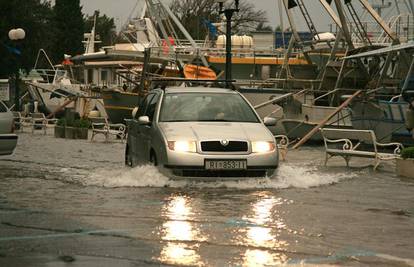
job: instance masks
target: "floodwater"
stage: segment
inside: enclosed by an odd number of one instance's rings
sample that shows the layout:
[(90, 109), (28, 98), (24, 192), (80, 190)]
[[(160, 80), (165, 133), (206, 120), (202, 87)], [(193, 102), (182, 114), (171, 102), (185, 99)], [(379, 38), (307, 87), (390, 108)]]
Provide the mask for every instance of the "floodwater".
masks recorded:
[(322, 147), (306, 147), (296, 151), (289, 151), (287, 162), (282, 162), (276, 178), (271, 179), (199, 183), (184, 181), (172, 181), (158, 173), (157, 169), (148, 166), (131, 169), (123, 165), (124, 144), (117, 142), (107, 143), (56, 139), (50, 136), (22, 133), (14, 156), (0, 158), (0, 266), (280, 266), (414, 266), (414, 180), (399, 178), (393, 173), (393, 163), (386, 163), (375, 173), (370, 166), (371, 160), (352, 159), (350, 168), (346, 168), (343, 159), (330, 160), (328, 167), (323, 166), (324, 155)]

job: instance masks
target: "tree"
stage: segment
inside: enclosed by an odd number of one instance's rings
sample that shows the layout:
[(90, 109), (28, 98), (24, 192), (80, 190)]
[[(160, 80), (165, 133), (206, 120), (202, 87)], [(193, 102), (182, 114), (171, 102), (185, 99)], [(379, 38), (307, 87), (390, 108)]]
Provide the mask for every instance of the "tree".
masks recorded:
[[(216, 0), (173, 0), (170, 5), (172, 11), (186, 28), (186, 29), (194, 39), (204, 39), (208, 33), (208, 27), (206, 27), (206, 20), (212, 22), (219, 22), (218, 6)], [(263, 23), (267, 22), (264, 10), (256, 10), (253, 4), (249, 3), (245, 0), (241, 0), (240, 5), (240, 11), (234, 15), (233, 20), (234, 20), (233, 33), (245, 33), (255, 29), (259, 23)]]
[(255, 30), (257, 26), (261, 23), (265, 24), (268, 20), (267, 19), (266, 12), (262, 10), (256, 10), (254, 4), (242, 0), (240, 3), (240, 11), (236, 13), (236, 17), (234, 18), (235, 22), (235, 31), (241, 33), (246, 33)]
[(55, 0), (54, 13), (54, 37), (53, 58), (54, 62), (60, 62), (64, 59), (64, 54), (75, 55), (81, 54), (85, 51), (82, 43), (84, 32), (84, 23), (82, 11), (82, 7), (80, 5), (80, 0)]
[[(51, 7), (49, 2), (37, 0), (0, 0), (0, 66), (0, 78), (8, 78), (18, 68), (24, 68), (28, 70), (33, 67), (38, 51), (41, 47), (46, 50), (51, 48), (52, 44), (51, 29), (51, 20), (53, 15)], [(11, 28), (23, 28), (26, 33), (25, 39), (17, 42), (9, 41), (8, 33)], [(22, 53), (20, 55), (16, 54), (15, 48)]]
[(96, 49), (98, 49), (103, 46), (106, 46), (113, 45), (115, 40), (117, 36), (115, 23), (113, 18), (110, 18), (104, 14), (104, 15), (101, 16), (99, 11), (95, 11), (95, 14), (91, 16), (86, 16), (84, 20), (85, 28), (86, 31), (90, 31), (93, 27), (95, 15), (96, 17), (96, 33), (98, 37), (99, 35), (99, 41), (100, 39), (101, 43), (96, 44)]
[(260, 22), (256, 28), (256, 31), (267, 32), (272, 32), (273, 30), (271, 26), (269, 25), (264, 24), (266, 23), (261, 22), (261, 24)]

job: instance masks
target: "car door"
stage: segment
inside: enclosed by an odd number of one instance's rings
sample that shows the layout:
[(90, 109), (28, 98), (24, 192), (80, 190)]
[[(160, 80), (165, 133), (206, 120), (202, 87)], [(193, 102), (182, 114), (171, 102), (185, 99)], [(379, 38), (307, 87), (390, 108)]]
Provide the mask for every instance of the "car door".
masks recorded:
[[(143, 125), (139, 124), (138, 120), (134, 120), (132, 124), (133, 124), (133, 133), (130, 134), (130, 143), (131, 147), (130, 147), (133, 158), (133, 165), (141, 164), (145, 163), (145, 152), (142, 139), (142, 135), (141, 131), (144, 129)], [(143, 100), (138, 112), (137, 117), (138, 118), (142, 116), (145, 116), (145, 113), (152, 99), (155, 95), (154, 93), (149, 93)]]
[(17, 135), (13, 134), (12, 133), (13, 129), (12, 131), (14, 121), (12, 112), (10, 112), (4, 104), (4, 103), (0, 101), (0, 155), (8, 155), (12, 154), (17, 144), (17, 139), (18, 139)]
[(147, 161), (151, 160), (150, 159), (150, 152), (152, 145), (152, 141), (155, 136), (157, 136), (156, 130), (155, 119), (156, 112), (159, 100), (160, 100), (160, 93), (156, 93), (149, 101), (149, 103), (145, 111), (145, 115), (143, 116), (148, 116), (151, 123), (148, 125), (140, 125), (140, 140), (142, 143), (143, 150), (146, 153), (142, 156), (144, 156), (142, 160)]
[(0, 134), (7, 134), (11, 133), (12, 126), (13, 120), (13, 116), (11, 112), (9, 111), (8, 110), (6, 106), (0, 101)]

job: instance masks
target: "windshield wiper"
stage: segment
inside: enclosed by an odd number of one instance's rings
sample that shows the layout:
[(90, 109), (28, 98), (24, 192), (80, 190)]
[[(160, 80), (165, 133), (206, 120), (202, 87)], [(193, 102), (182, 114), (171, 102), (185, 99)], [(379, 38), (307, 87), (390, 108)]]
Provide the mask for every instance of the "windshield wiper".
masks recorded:
[(200, 122), (235, 122), (231, 120), (219, 119), (211, 119), (209, 120), (197, 120)]
[(159, 121), (162, 122), (190, 122), (194, 120), (166, 120), (164, 121)]

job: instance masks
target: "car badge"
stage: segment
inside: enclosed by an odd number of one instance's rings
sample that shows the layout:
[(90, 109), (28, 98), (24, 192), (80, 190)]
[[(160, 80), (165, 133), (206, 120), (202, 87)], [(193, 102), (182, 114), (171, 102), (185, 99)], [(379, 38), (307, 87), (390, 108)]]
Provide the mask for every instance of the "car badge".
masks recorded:
[(221, 140), (220, 142), (222, 146), (228, 146), (229, 144), (229, 140)]

